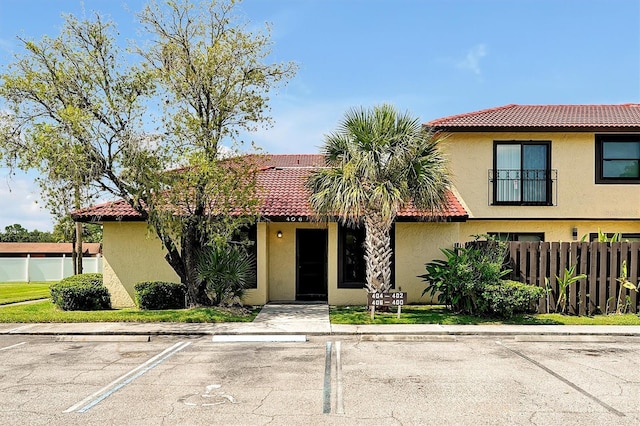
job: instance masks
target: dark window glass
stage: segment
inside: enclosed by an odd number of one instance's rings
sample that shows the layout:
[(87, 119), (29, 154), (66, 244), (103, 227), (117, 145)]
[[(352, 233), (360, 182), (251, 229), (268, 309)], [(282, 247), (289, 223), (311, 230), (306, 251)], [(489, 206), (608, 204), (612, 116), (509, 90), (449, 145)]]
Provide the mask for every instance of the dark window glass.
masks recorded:
[(539, 242), (544, 241), (544, 233), (502, 233), (491, 232), (486, 233), (500, 241), (509, 241), (532, 242)]
[[(621, 233), (620, 241), (623, 242), (640, 242), (640, 233)], [(591, 242), (598, 241), (598, 233), (591, 233), (589, 234), (590, 240)], [(612, 233), (607, 233), (606, 236), (609, 240), (610, 239), (615, 235)]]
[(640, 183), (640, 135), (596, 135), (596, 183)]
[[(339, 228), (339, 243), (338, 288), (364, 288), (366, 281), (366, 271), (365, 250), (364, 246), (365, 238), (365, 232), (363, 227), (357, 228), (352, 228), (341, 226)], [(393, 284), (395, 280), (395, 275), (394, 254), (392, 254), (391, 263), (391, 280)], [(394, 241), (395, 237), (394, 228), (391, 229), (391, 244), (392, 252), (395, 252)]]
[(240, 244), (244, 246), (246, 250), (254, 259), (254, 272), (252, 281), (248, 284), (247, 288), (257, 288), (257, 224), (246, 227), (244, 227), (236, 232), (232, 240), (232, 244)]

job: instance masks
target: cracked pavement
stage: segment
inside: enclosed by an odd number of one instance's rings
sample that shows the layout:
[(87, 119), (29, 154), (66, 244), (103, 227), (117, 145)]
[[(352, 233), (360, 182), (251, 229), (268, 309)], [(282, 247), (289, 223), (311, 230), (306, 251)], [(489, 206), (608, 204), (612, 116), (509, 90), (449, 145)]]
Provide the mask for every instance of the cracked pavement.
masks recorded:
[[(357, 336), (317, 336), (304, 343), (213, 343), (210, 337), (155, 336), (148, 342), (117, 341), (107, 342), (61, 342), (46, 336), (0, 336), (0, 365), (0, 422), (4, 425), (190, 424), (259, 425), (445, 424), (468, 425), (640, 424), (640, 373), (634, 367), (640, 353), (640, 339), (624, 338), (607, 342), (566, 341), (561, 338), (549, 341), (521, 341), (513, 337), (462, 336), (448, 341), (409, 341), (401, 339), (365, 340)], [(84, 411), (77, 409), (64, 412), (85, 401), (96, 402)], [(328, 340), (334, 343), (328, 364), (326, 346)], [(340, 341), (340, 370), (337, 365), (336, 342)], [(330, 412), (323, 413), (324, 398), (329, 398)], [(345, 414), (337, 414), (339, 405)]]

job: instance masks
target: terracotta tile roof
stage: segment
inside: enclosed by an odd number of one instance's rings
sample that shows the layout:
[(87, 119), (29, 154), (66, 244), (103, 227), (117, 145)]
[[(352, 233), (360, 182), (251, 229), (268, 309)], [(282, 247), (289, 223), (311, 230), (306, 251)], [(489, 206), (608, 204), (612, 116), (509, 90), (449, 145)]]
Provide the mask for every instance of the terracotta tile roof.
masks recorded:
[(426, 125), (437, 130), (448, 130), (469, 131), (494, 129), (499, 130), (541, 130), (562, 129), (568, 131), (596, 131), (600, 130), (619, 131), (640, 131), (640, 104), (596, 105), (509, 105), (463, 114), (446, 117), (430, 121)]
[[(259, 211), (260, 215), (271, 218), (281, 218), (289, 216), (314, 216), (308, 201), (308, 192), (304, 185), (306, 177), (315, 169), (324, 164), (324, 157), (320, 155), (289, 155), (269, 155), (262, 165), (258, 177), (259, 196), (262, 201)], [(134, 211), (124, 200), (100, 204), (73, 212), (71, 217), (80, 221), (106, 221), (123, 220), (128, 221), (143, 220), (142, 216)], [(463, 220), (468, 217), (468, 213), (454, 195), (450, 193), (448, 206), (444, 212), (438, 212), (439, 216), (453, 220)], [(408, 206), (399, 213), (400, 217), (422, 217), (431, 216), (426, 212), (421, 212), (412, 206)]]
[[(35, 255), (40, 254), (62, 254), (71, 255), (73, 250), (72, 243), (45, 243), (23, 242), (2, 242), (0, 245), (0, 255), (7, 255), (14, 254), (18, 255), (27, 254)], [(86, 255), (95, 255), (101, 252), (101, 243), (83, 243), (83, 253)]]
[(117, 201), (111, 201), (95, 205), (85, 208), (77, 210), (72, 212), (71, 215), (74, 220), (83, 221), (102, 222), (103, 220), (112, 221), (141, 221), (145, 219), (124, 200), (119, 200)]
[(319, 167), (324, 165), (324, 156), (321, 154), (269, 154), (254, 156), (256, 158), (256, 162), (264, 167)]

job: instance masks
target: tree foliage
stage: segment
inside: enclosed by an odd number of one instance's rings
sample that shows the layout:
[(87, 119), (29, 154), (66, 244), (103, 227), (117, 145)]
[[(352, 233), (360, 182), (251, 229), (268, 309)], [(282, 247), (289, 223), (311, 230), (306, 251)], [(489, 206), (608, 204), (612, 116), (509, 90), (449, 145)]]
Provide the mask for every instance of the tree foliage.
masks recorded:
[(285, 82), (294, 75), (296, 66), (291, 63), (269, 63), (270, 31), (254, 33), (233, 14), (235, 1), (207, 1), (197, 4), (186, 0), (148, 3), (137, 17), (148, 37), (131, 53), (120, 49), (114, 24), (98, 16), (84, 21), (68, 15), (60, 36), (33, 41), (21, 39), (24, 49), (7, 71), (0, 74), (0, 94), (10, 109), (0, 120), (1, 157), (9, 166), (37, 170), (41, 173), (41, 187), (50, 205), (65, 210), (90, 203), (97, 194), (123, 199), (147, 220), (167, 251), (167, 260), (187, 287), (188, 301), (191, 305), (207, 301), (204, 287), (197, 280), (195, 269), (198, 248), (228, 240), (235, 230), (253, 220), (256, 209), (255, 167), (248, 156), (227, 155), (239, 152), (238, 137), (240, 133), (268, 123), (268, 93), (281, 82)]
[(5, 231), (0, 233), (0, 242), (56, 242), (54, 236), (49, 232), (36, 230), (30, 231), (19, 224), (5, 226)]
[(418, 120), (407, 113), (400, 113), (390, 105), (381, 105), (369, 109), (361, 108), (348, 111), (335, 132), (327, 136), (322, 150), (326, 156), (327, 167), (319, 170), (310, 176), (307, 185), (311, 192), (310, 202), (315, 211), (323, 217), (335, 216), (343, 223), (349, 226), (359, 226), (363, 224), (365, 228), (366, 285), (369, 292), (385, 292), (391, 287), (391, 258), (390, 229), (400, 209), (410, 203), (437, 216), (439, 208), (445, 205), (450, 181), (446, 159), (438, 147), (438, 140), (423, 127)]

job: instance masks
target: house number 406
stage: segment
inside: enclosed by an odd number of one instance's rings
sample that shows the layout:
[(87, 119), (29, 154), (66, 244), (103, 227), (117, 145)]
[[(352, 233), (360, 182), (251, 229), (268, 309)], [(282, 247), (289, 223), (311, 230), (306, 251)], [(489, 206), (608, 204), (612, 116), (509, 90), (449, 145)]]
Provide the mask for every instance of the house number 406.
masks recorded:
[(286, 217), (286, 221), (289, 222), (303, 222), (303, 217), (289, 216), (291, 217)]

